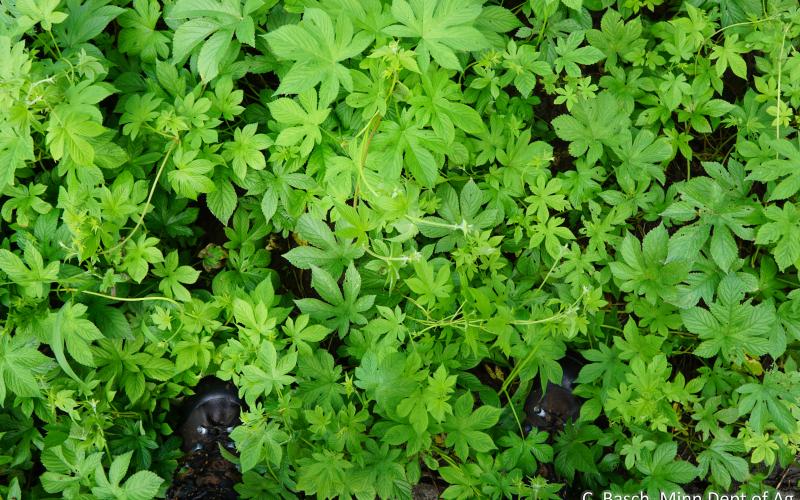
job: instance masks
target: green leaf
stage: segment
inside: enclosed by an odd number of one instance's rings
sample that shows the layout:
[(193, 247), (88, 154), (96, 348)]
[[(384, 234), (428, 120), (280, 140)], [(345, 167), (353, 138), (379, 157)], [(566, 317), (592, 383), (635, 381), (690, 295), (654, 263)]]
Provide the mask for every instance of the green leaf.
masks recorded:
[(197, 62), (198, 71), (203, 81), (208, 81), (212, 80), (218, 75), (220, 63), (224, 60), (225, 55), (231, 45), (231, 41), (233, 34), (230, 30), (222, 30), (217, 31), (209, 37), (200, 50)]
[(792, 265), (800, 265), (800, 212), (794, 204), (786, 202), (782, 209), (775, 205), (768, 206), (765, 210), (765, 216), (773, 222), (766, 223), (759, 228), (755, 240), (756, 244), (763, 245), (777, 242), (772, 252), (779, 269), (783, 271)]
[(102, 125), (93, 120), (92, 116), (68, 106), (58, 107), (52, 111), (48, 124), (46, 140), (54, 160), (59, 160), (65, 157), (82, 166), (92, 165), (94, 161), (95, 151), (93, 146), (89, 139), (97, 137), (106, 130)]
[(711, 476), (715, 482), (727, 490), (731, 486), (732, 479), (740, 483), (746, 481), (749, 475), (748, 464), (746, 460), (731, 453), (743, 453), (745, 449), (743, 443), (739, 440), (726, 435), (721, 435), (713, 440), (710, 446), (698, 455), (698, 467), (701, 476), (705, 476), (710, 470)]
[(622, 134), (619, 145), (614, 147), (614, 152), (619, 158), (621, 162), (617, 168), (617, 177), (620, 184), (626, 191), (631, 192), (635, 191), (636, 183), (641, 181), (643, 177), (657, 179), (662, 185), (666, 179), (661, 164), (673, 157), (672, 147), (668, 139), (664, 137), (658, 138), (651, 132), (647, 130), (640, 130), (632, 139), (630, 131), (626, 130)]
[(41, 23), (41, 27), (48, 32), (52, 29), (52, 25), (61, 23), (67, 18), (67, 14), (55, 11), (59, 6), (61, 0), (17, 0), (15, 7), (23, 15), (18, 18), (19, 22), (29, 30), (35, 23)]
[(710, 250), (712, 258), (718, 265), (723, 272), (727, 272), (730, 268), (735, 260), (738, 256), (738, 248), (731, 232), (726, 226), (718, 226), (715, 230), (711, 238), (710, 245)]
[(503, 55), (503, 65), (507, 70), (505, 78), (513, 78), (514, 85), (524, 98), (529, 97), (536, 83), (536, 75), (542, 76), (552, 73), (551, 66), (545, 61), (539, 59), (540, 55), (532, 46), (525, 44), (518, 45), (514, 40), (509, 40), (507, 46), (506, 51)]
[(49, 290), (49, 283), (57, 281), (60, 265), (58, 261), (50, 262), (45, 266), (42, 256), (33, 244), (25, 246), (24, 261), (11, 252), (5, 249), (0, 249), (0, 268), (9, 278), (13, 282), (20, 286), (24, 294), (36, 298), (44, 297)]
[(291, 318), (287, 318), (285, 326), (282, 328), (285, 334), (301, 354), (312, 355), (312, 348), (308, 343), (316, 343), (325, 339), (332, 329), (322, 325), (309, 325), (309, 316), (300, 314), (295, 321)]
[(568, 247), (560, 240), (571, 240), (576, 238), (570, 230), (562, 225), (565, 220), (561, 217), (549, 217), (545, 220), (536, 221), (529, 230), (530, 238), (529, 243), (531, 247), (537, 247), (543, 243), (548, 254), (553, 258), (560, 259)]
[(626, 23), (618, 11), (610, 9), (605, 11), (600, 23), (600, 30), (592, 29), (587, 32), (586, 37), (590, 44), (604, 53), (607, 59), (605, 65), (610, 66), (617, 65), (619, 57), (626, 61), (631, 61), (644, 51), (648, 39), (642, 35), (642, 25), (641, 18), (635, 17)]
[(627, 126), (628, 122), (627, 116), (623, 114), (623, 108), (610, 93), (605, 92), (592, 99), (580, 99), (573, 107), (571, 115), (562, 115), (555, 118), (552, 122), (555, 131), (559, 138), (570, 142), (569, 149), (570, 154), (575, 157), (584, 156), (590, 164), (600, 159), (605, 147), (613, 146), (619, 143), (619, 132)]
[(755, 164), (750, 175), (746, 176), (748, 180), (754, 180), (766, 182), (782, 179), (771, 190), (769, 201), (788, 199), (800, 190), (800, 173), (795, 167), (800, 161), (800, 147), (785, 139), (769, 140), (769, 146), (777, 153), (775, 158)]
[(740, 54), (746, 52), (747, 48), (746, 43), (738, 41), (738, 34), (732, 34), (725, 37), (724, 46), (715, 46), (708, 58), (712, 60), (716, 59), (715, 69), (718, 76), (722, 76), (728, 67), (737, 76), (743, 79), (747, 79), (747, 65), (744, 59)]
[(68, 47), (75, 47), (94, 38), (102, 33), (110, 22), (126, 11), (122, 8), (114, 5), (107, 5), (109, 0), (70, 0), (66, 2), (67, 8), (67, 19), (55, 27), (58, 38)]
[(350, 481), (350, 477), (347, 472), (354, 466), (344, 458), (342, 453), (336, 453), (323, 449), (324, 453), (314, 452), (310, 458), (301, 459), (297, 482), (297, 489), (308, 495), (316, 495), (320, 498), (331, 498), (339, 496), (343, 491), (348, 491), (347, 485)]
[(640, 248), (637, 238), (630, 234), (626, 235), (620, 246), (616, 261), (609, 263), (612, 273), (620, 282), (620, 289), (627, 292), (634, 292), (644, 296), (649, 303), (655, 304), (657, 299), (674, 300), (677, 290), (675, 286), (686, 278), (690, 269), (685, 261), (674, 260), (667, 263), (668, 234), (663, 225), (659, 225), (646, 235)]
[(716, 162), (704, 162), (703, 166), (710, 176), (694, 177), (679, 187), (680, 199), (665, 210), (662, 215), (684, 222), (699, 218), (694, 224), (682, 226), (670, 239), (668, 262), (678, 259), (688, 259), (695, 260), (697, 254), (711, 236), (710, 253), (713, 260), (724, 272), (728, 272), (738, 256), (738, 246), (733, 235), (744, 240), (754, 240), (754, 231), (749, 226), (753, 224), (752, 217), (757, 208), (740, 193), (745, 180), (741, 166), (732, 161), (727, 168)]
[(536, 217), (541, 221), (547, 220), (549, 216), (549, 211), (548, 207), (553, 209), (554, 211), (559, 212), (569, 207), (569, 203), (566, 201), (562, 193), (562, 183), (560, 179), (552, 179), (546, 182), (544, 177), (539, 176), (534, 185), (529, 186), (533, 195), (524, 200), (529, 204), (525, 213), (529, 215), (536, 214)]
[(148, 500), (156, 497), (159, 490), (160, 486), (164, 481), (161, 477), (150, 471), (139, 471), (126, 480), (124, 486), (125, 495), (128, 500)]
[(571, 9), (578, 11), (582, 8), (582, 0), (560, 0), (563, 4)]
[(473, 400), (471, 395), (467, 393), (458, 398), (454, 406), (454, 411), (443, 424), (443, 428), (447, 434), (445, 444), (453, 447), (457, 456), (462, 460), (466, 460), (472, 450), (479, 453), (485, 453), (497, 448), (489, 435), (482, 431), (493, 427), (497, 422), (501, 413), (500, 409), (489, 406), (481, 406), (473, 412)]
[(477, 231), (487, 230), (497, 224), (501, 215), (497, 209), (485, 206), (488, 197), (471, 178), (463, 187), (459, 195), (449, 184), (442, 185), (436, 192), (442, 203), (437, 212), (438, 216), (426, 217), (418, 222), (419, 231), (426, 237), (438, 239), (436, 246), (436, 252), (448, 252), (455, 246), (463, 246), (467, 244), (467, 235)]
[(420, 306), (431, 305), (435, 305), (438, 299), (444, 299), (450, 296), (453, 289), (452, 283), (450, 277), (451, 274), (449, 265), (442, 265), (435, 274), (432, 265), (427, 261), (422, 261), (414, 264), (415, 276), (409, 278), (405, 280), (406, 284), (412, 292), (418, 295), (417, 301)]
[(445, 142), (433, 132), (419, 126), (413, 118), (412, 112), (408, 109), (395, 121), (383, 121), (377, 134), (373, 141), (375, 153), (370, 155), (368, 163), (375, 165), (377, 170), (389, 180), (397, 180), (403, 168), (423, 186), (432, 188), (439, 175), (439, 168), (442, 163), (442, 154), (446, 149)]
[(87, 310), (86, 305), (67, 302), (55, 313), (50, 313), (44, 322), (40, 336), (42, 341), (48, 343), (61, 369), (74, 380), (80, 384), (85, 383), (73, 371), (65, 355), (65, 347), (68, 354), (76, 361), (85, 366), (94, 367), (95, 363), (91, 348), (93, 341), (101, 339), (103, 335), (93, 322), (83, 318)]
[(276, 212), (278, 208), (280, 202), (278, 193), (273, 189), (267, 189), (264, 193), (260, 206), (265, 219), (267, 221), (271, 220), (273, 216)]
[(4, 191), (6, 186), (13, 185), (15, 181), (15, 171), (25, 167), (26, 161), (30, 161), (34, 159), (34, 144), (31, 136), (27, 134), (21, 135), (12, 129), (0, 130), (0, 192)]
[(209, 82), (219, 74), (220, 66), (227, 61), (228, 56), (235, 58), (239, 51), (239, 43), (233, 40), (234, 36), (240, 42), (255, 46), (253, 18), (248, 14), (260, 6), (253, 2), (248, 2), (243, 6), (239, 0), (178, 0), (168, 12), (167, 19), (189, 19), (178, 26), (173, 37), (173, 58), (176, 63), (182, 64), (190, 54), (197, 52), (197, 47), (201, 45), (197, 59), (197, 68), (202, 81)]
[(578, 65), (590, 65), (598, 62), (605, 57), (605, 54), (597, 48), (591, 46), (579, 47), (584, 39), (584, 32), (580, 31), (573, 31), (566, 39), (559, 38), (554, 51), (559, 55), (555, 59), (555, 72), (559, 73), (564, 69), (569, 76), (576, 78), (581, 76), (581, 71)]
[(418, 383), (405, 372), (406, 356), (400, 352), (390, 352), (380, 356), (369, 350), (363, 356), (360, 364), (355, 370), (356, 379), (354, 385), (364, 390), (369, 397), (385, 408), (396, 408), (400, 401), (412, 394)]
[(344, 268), (365, 253), (362, 248), (354, 246), (351, 240), (338, 240), (326, 223), (308, 214), (303, 214), (298, 221), (296, 231), (300, 238), (307, 241), (309, 245), (296, 247), (283, 255), (293, 265), (302, 269), (310, 269), (314, 266), (318, 266), (337, 279), (341, 274)]
[(767, 425), (770, 421), (781, 431), (790, 433), (797, 423), (786, 403), (794, 402), (798, 396), (797, 383), (792, 383), (785, 373), (774, 371), (767, 371), (762, 383), (749, 383), (737, 388), (736, 392), (743, 394), (738, 404), (739, 416), (748, 416), (748, 423), (755, 433), (763, 433)]
[(156, 246), (159, 242), (158, 238), (148, 237), (141, 233), (136, 240), (130, 240), (126, 243), (125, 250), (125, 256), (123, 260), (123, 267), (134, 281), (140, 284), (147, 274), (149, 265), (163, 261), (163, 256), (160, 250)]
[(399, 416), (408, 418), (415, 432), (419, 435), (423, 434), (428, 427), (428, 412), (426, 406), (426, 401), (421, 391), (418, 390), (408, 398), (406, 398), (398, 405), (397, 412)]
[(268, 423), (263, 420), (255, 420), (247, 424), (238, 426), (231, 432), (230, 436), (235, 442), (240, 454), (242, 472), (246, 472), (265, 460), (275, 465), (279, 465), (282, 461), (283, 453), (282, 447), (289, 437), (286, 433), (282, 431), (276, 423), (272, 422)]
[(190, 266), (179, 266), (178, 252), (175, 249), (166, 256), (163, 263), (157, 263), (152, 271), (154, 275), (162, 278), (158, 286), (165, 296), (182, 301), (188, 301), (191, 297), (189, 292), (182, 284), (194, 284), (201, 273)]
[(114, 458), (108, 472), (108, 480), (113, 485), (119, 485), (126, 474), (129, 467), (131, 458), (133, 453), (129, 452)]
[(473, 108), (460, 102), (463, 98), (457, 84), (450, 79), (446, 71), (431, 67), (428, 72), (422, 74), (422, 86), (424, 94), (411, 99), (411, 103), (416, 111), (416, 115), (421, 122), (430, 124), (436, 134), (449, 144), (455, 139), (455, 126), (470, 134), (479, 134), (486, 129), (480, 116)]
[(193, 50), (205, 39), (220, 26), (215, 22), (200, 18), (198, 19), (193, 19), (182, 24), (175, 32), (173, 39), (173, 58), (177, 61), (184, 61)]
[(335, 279), (328, 272), (323, 269), (312, 266), (312, 286), (320, 295), (325, 302), (312, 298), (299, 299), (295, 301), (301, 311), (313, 318), (326, 323), (337, 329), (342, 338), (348, 333), (351, 324), (366, 325), (367, 319), (362, 313), (371, 308), (375, 299), (374, 295), (359, 296), (361, 288), (361, 276), (352, 263), (347, 269), (341, 293)]
[(739, 416), (747, 415), (749, 425), (756, 433), (763, 433), (768, 422), (772, 422), (780, 430), (784, 432), (792, 432), (791, 430), (797, 423), (786, 403), (797, 399), (797, 386), (791, 383), (785, 373), (770, 371), (765, 374), (763, 383), (754, 383), (746, 384), (736, 389), (735, 391), (744, 394), (739, 402)]
[(637, 469), (645, 475), (643, 485), (650, 495), (656, 496), (661, 491), (675, 491), (678, 484), (685, 484), (691, 482), (697, 475), (697, 468), (686, 461), (676, 460), (677, 446), (674, 442), (661, 443), (652, 453), (645, 451), (643, 460), (636, 464)]
[(349, 16), (340, 15), (335, 21), (325, 11), (315, 8), (305, 8), (302, 23), (282, 26), (264, 36), (273, 52), (281, 59), (295, 61), (289, 70), (282, 77), (276, 93), (283, 94), (301, 94), (321, 83), (319, 94), (320, 105), (327, 107), (337, 96), (341, 85), (348, 91), (353, 91), (352, 78), (347, 68), (341, 63), (362, 53), (373, 40), (373, 36), (361, 30), (354, 33), (354, 28)]
[(281, 129), (274, 143), (279, 146), (290, 146), (299, 145), (301, 154), (305, 156), (309, 155), (315, 144), (321, 143), (322, 137), (320, 125), (324, 122), (330, 113), (330, 108), (319, 109), (316, 92), (313, 88), (303, 92), (298, 98), (300, 105), (288, 98), (280, 98), (268, 104), (269, 109), (274, 119), (282, 125), (288, 125)]
[(51, 364), (51, 359), (38, 351), (35, 346), (27, 342), (21, 337), (10, 338), (3, 335), (0, 339), (0, 404), (3, 403), (8, 392), (19, 397), (41, 397), (41, 387), (35, 375), (43, 375), (44, 371), (48, 369)]
[(123, 124), (122, 130), (123, 134), (129, 135), (132, 139), (136, 139), (142, 128), (159, 116), (157, 110), (163, 100), (150, 93), (142, 95), (136, 94), (129, 96), (124, 105), (125, 112), (120, 119), (120, 124)]
[(119, 25), (123, 28), (119, 34), (119, 43), (121, 51), (134, 55), (138, 55), (145, 62), (154, 63), (157, 58), (165, 59), (169, 53), (168, 43), (169, 39), (165, 33), (156, 29), (161, 16), (161, 10), (159, 4), (156, 0), (133, 0), (133, 9), (129, 9), (118, 18)]
[(234, 136), (233, 140), (224, 144), (223, 158), (230, 163), (233, 170), (238, 179), (242, 180), (246, 177), (248, 167), (255, 170), (263, 170), (266, 166), (266, 161), (262, 151), (272, 145), (272, 140), (266, 135), (257, 133), (257, 124), (248, 124), (241, 128), (237, 128), (234, 132)]
[(454, 390), (457, 377), (454, 375), (449, 375), (444, 365), (440, 365), (431, 377), (428, 378), (428, 385), (424, 393), (425, 401), (425, 405), (429, 414), (438, 422), (444, 421), (447, 417), (453, 413), (452, 407), (448, 402), (450, 395)]
[(405, 0), (393, 0), (391, 10), (392, 15), (399, 23), (384, 28), (384, 32), (392, 36), (418, 39), (417, 51), (423, 62), (423, 70), (430, 56), (443, 68), (460, 71), (462, 68), (455, 52), (477, 51), (488, 47), (488, 43), (483, 34), (474, 27), (476, 22), (482, 11), (481, 2), (474, 0)]
[(295, 378), (289, 374), (295, 367), (297, 359), (297, 353), (291, 352), (287, 354), (282, 354), (280, 361), (273, 343), (267, 340), (261, 343), (256, 364), (248, 365), (243, 368), (243, 375), (241, 379), (240, 390), (249, 406), (254, 407), (257, 398), (268, 396), (275, 390), (279, 392), (286, 386), (294, 382)]
[(214, 169), (215, 165), (209, 160), (196, 158), (198, 151), (185, 151), (181, 148), (177, 148), (173, 156), (173, 162), (176, 168), (167, 174), (169, 182), (177, 194), (195, 200), (200, 193), (208, 193), (213, 191), (217, 188), (214, 183), (207, 175)]
[(729, 275), (720, 282), (718, 290), (718, 300), (711, 304), (708, 309), (696, 307), (682, 311), (681, 316), (687, 330), (698, 335), (702, 341), (694, 352), (699, 356), (707, 358), (720, 354), (723, 359), (739, 364), (744, 363), (745, 355), (758, 356), (768, 353), (770, 346), (768, 336), (771, 332), (776, 319), (773, 309), (765, 302), (756, 306), (751, 305), (751, 299), (741, 303), (745, 292), (733, 275)]
[(232, 184), (228, 179), (215, 181), (216, 189), (207, 194), (206, 199), (209, 209), (214, 215), (223, 225), (227, 225), (228, 221), (235, 210), (238, 202), (238, 198), (235, 190)]

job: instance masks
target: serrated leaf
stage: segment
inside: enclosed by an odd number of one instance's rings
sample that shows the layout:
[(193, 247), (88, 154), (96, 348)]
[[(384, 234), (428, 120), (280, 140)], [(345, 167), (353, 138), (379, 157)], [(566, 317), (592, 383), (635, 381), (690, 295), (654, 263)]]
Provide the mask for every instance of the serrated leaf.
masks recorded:
[(82, 1), (72, 1), (66, 2), (67, 10), (67, 16), (65, 20), (55, 26), (54, 31), (63, 42), (69, 47), (76, 47), (82, 43), (88, 41), (102, 33), (109, 23), (123, 13), (125, 9), (115, 5), (108, 5), (108, 0), (86, 0)]
[(215, 190), (216, 186), (207, 174), (213, 170), (215, 166), (209, 159), (196, 159), (197, 151), (185, 152), (181, 149), (178, 149), (173, 156), (173, 162), (176, 168), (169, 172), (167, 175), (169, 181), (176, 193), (187, 198), (196, 199), (199, 193), (208, 193)]
[(375, 295), (366, 295), (359, 298), (361, 287), (361, 276), (352, 264), (346, 270), (342, 293), (333, 277), (323, 269), (312, 267), (312, 285), (326, 302), (311, 298), (298, 299), (294, 301), (303, 313), (308, 314), (311, 318), (316, 319), (338, 329), (340, 336), (344, 337), (349, 331), (351, 324), (364, 325), (367, 321), (363, 313), (372, 307), (375, 299)]
[(155, 497), (160, 487), (164, 480), (153, 472), (149, 471), (139, 471), (126, 480), (124, 487), (125, 495), (128, 500), (149, 500)]
[(89, 140), (102, 134), (105, 130), (102, 125), (93, 121), (93, 117), (88, 114), (77, 111), (68, 107), (55, 109), (52, 113), (48, 125), (47, 142), (54, 160), (60, 160), (66, 156), (78, 165), (88, 166), (93, 164), (95, 152), (93, 147)]
[(297, 234), (314, 246), (302, 246), (294, 248), (283, 256), (294, 265), (303, 269), (310, 269), (314, 266), (318, 266), (324, 269), (337, 279), (341, 274), (346, 265), (362, 255), (364, 250), (353, 245), (352, 240), (338, 240), (328, 226), (322, 221), (308, 214), (303, 214), (298, 221), (296, 228)]
[(219, 30), (212, 34), (203, 45), (199, 53), (197, 62), (198, 70), (202, 80), (206, 82), (213, 80), (218, 75), (220, 63), (223, 59), (231, 44), (232, 32), (228, 30)]
[(720, 268), (723, 272), (727, 272), (735, 260), (738, 256), (738, 248), (732, 234), (726, 226), (717, 226), (714, 230), (710, 243), (710, 249), (711, 255), (714, 261)]
[(24, 167), (27, 161), (34, 159), (34, 144), (31, 136), (27, 134), (20, 134), (12, 129), (0, 131), (0, 192), (4, 191), (6, 186), (14, 184), (16, 170)]
[(461, 65), (456, 55), (456, 51), (475, 51), (487, 48), (488, 43), (483, 34), (474, 27), (476, 20), (481, 14), (481, 3), (474, 0), (407, 0), (393, 0), (391, 10), (393, 17), (400, 23), (385, 28), (384, 32), (392, 36), (407, 38), (415, 38), (419, 40), (417, 50), (425, 60), (429, 55), (443, 68), (461, 71)]
[(169, 55), (168, 37), (165, 33), (156, 29), (161, 16), (161, 12), (158, 1), (152, 0), (133, 0), (133, 7), (121, 15), (118, 20), (122, 29), (119, 34), (119, 42), (121, 51), (135, 55), (139, 55), (143, 61), (153, 63), (158, 58), (165, 58)]
[(326, 11), (314, 8), (306, 8), (301, 24), (283, 26), (264, 36), (275, 54), (280, 58), (295, 61), (289, 71), (284, 75), (276, 92), (286, 94), (300, 94), (321, 83), (319, 98), (322, 106), (327, 106), (335, 99), (341, 86), (352, 92), (352, 80), (346, 67), (341, 64), (345, 60), (355, 57), (366, 49), (373, 39), (372, 35), (360, 30), (354, 33), (354, 28), (349, 17), (340, 15), (334, 22)]
[(303, 92), (299, 97), (299, 103), (287, 98), (280, 98), (267, 105), (273, 117), (280, 123), (289, 126), (281, 129), (274, 143), (280, 146), (292, 146), (299, 145), (300, 153), (305, 156), (310, 154), (315, 144), (321, 143), (322, 137), (320, 126), (327, 118), (330, 112), (329, 108), (320, 108), (317, 99), (317, 92), (313, 88)]
[(756, 244), (763, 245), (777, 242), (773, 250), (776, 263), (781, 271), (800, 262), (800, 214), (794, 204), (787, 202), (781, 209), (774, 205), (767, 207), (764, 214), (772, 221), (764, 224), (759, 229), (755, 240)]
[(490, 428), (496, 424), (500, 416), (501, 410), (490, 406), (482, 406), (473, 412), (473, 400), (471, 395), (467, 393), (458, 398), (454, 406), (454, 413), (444, 422), (443, 427), (447, 434), (444, 442), (449, 446), (453, 446), (457, 456), (464, 461), (469, 455), (471, 449), (477, 452), (487, 452), (497, 448), (490, 436), (482, 431)]
[(628, 121), (623, 112), (623, 108), (610, 93), (603, 93), (592, 99), (580, 99), (573, 107), (571, 115), (562, 115), (555, 118), (552, 123), (557, 135), (562, 139), (570, 142), (569, 151), (572, 156), (577, 157), (585, 155), (588, 162), (593, 163), (601, 158), (604, 147), (617, 145), (619, 138), (619, 131), (625, 127)]
[(40, 397), (41, 393), (40, 385), (35, 376), (37, 373), (41, 374), (51, 362), (50, 358), (41, 353), (32, 345), (26, 343), (20, 338), (11, 339), (7, 336), (1, 336), (0, 341), (0, 404), (2, 404), (8, 392), (19, 397)]
[(733, 274), (721, 281), (718, 291), (719, 299), (710, 305), (708, 310), (700, 307), (694, 307), (681, 312), (681, 317), (688, 331), (697, 334), (701, 342), (694, 352), (699, 356), (706, 358), (718, 355), (731, 362), (742, 363), (746, 354), (756, 356), (768, 353), (770, 345), (768, 337), (772, 330), (775, 320), (774, 312), (767, 304), (751, 305), (749, 300), (740, 304), (744, 292), (736, 291)]
[(730, 487), (732, 480), (739, 482), (745, 481), (749, 475), (748, 464), (746, 460), (739, 456), (734, 455), (731, 453), (743, 453), (745, 449), (742, 442), (727, 436), (723, 435), (714, 439), (709, 447), (698, 455), (698, 463), (700, 474), (704, 475), (710, 471), (714, 481), (725, 489)]
[(214, 215), (223, 225), (227, 225), (228, 221), (236, 208), (238, 201), (235, 189), (229, 180), (215, 182), (216, 189), (207, 194), (206, 199), (209, 209)]

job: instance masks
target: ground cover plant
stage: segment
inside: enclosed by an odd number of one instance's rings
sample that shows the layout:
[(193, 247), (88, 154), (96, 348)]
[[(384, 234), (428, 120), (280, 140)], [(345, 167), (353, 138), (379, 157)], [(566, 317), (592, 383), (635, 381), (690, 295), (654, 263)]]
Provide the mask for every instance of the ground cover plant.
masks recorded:
[[(445, 498), (568, 498), (583, 489), (640, 492), (763, 491), (797, 486), (792, 469), (800, 444), (800, 375), (797, 370), (800, 335), (800, 135), (800, 12), (796, 0), (318, 0), (7, 0), (0, 8), (0, 497), (142, 499), (163, 496), (180, 454), (171, 411), (201, 377), (210, 373), (236, 384), (248, 406), (232, 435), (242, 473), (241, 498), (410, 498), (426, 489)], [(525, 403), (529, 392), (562, 382), (562, 366), (568, 358), (579, 367), (571, 388), (581, 406), (576, 421), (530, 426)]]

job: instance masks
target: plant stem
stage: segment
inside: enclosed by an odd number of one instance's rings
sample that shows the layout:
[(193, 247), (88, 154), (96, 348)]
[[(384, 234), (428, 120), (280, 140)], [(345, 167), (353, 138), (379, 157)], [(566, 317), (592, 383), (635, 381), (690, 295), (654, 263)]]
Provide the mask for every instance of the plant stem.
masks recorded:
[(121, 247), (130, 240), (142, 224), (155, 191), (166, 164), (172, 153), (179, 142), (179, 138), (174, 138), (163, 159), (160, 165), (139, 218), (136, 224), (126, 237), (113, 247), (102, 252), (101, 255), (107, 254)]

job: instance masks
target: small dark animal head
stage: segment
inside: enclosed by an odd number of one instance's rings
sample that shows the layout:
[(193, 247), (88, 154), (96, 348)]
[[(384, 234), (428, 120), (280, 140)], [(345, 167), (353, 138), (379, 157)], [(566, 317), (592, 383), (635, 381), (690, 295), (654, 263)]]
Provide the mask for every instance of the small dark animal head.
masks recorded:
[(568, 353), (561, 361), (562, 377), (560, 384), (548, 383), (544, 392), (538, 382), (527, 398), (525, 403), (526, 421), (524, 430), (526, 434), (534, 427), (552, 431), (562, 429), (568, 421), (576, 421), (579, 415), (582, 402), (580, 398), (573, 395), (572, 390), (582, 366), (577, 355)]
[(240, 422), (239, 416), (242, 404), (237, 395), (237, 391), (233, 384), (224, 382), (216, 377), (209, 376), (201, 380), (196, 387), (196, 394), (187, 399), (183, 407), (183, 422), (179, 428), (179, 432), (183, 440), (183, 451), (190, 451), (198, 445), (202, 445), (207, 441), (212, 440), (218, 433), (227, 433)]
[(538, 387), (531, 392), (526, 401), (525, 408), (528, 423), (533, 427), (555, 430), (564, 426), (567, 421), (576, 421), (579, 415), (581, 404), (577, 397), (573, 395), (570, 389), (555, 384), (549, 383), (544, 394)]

